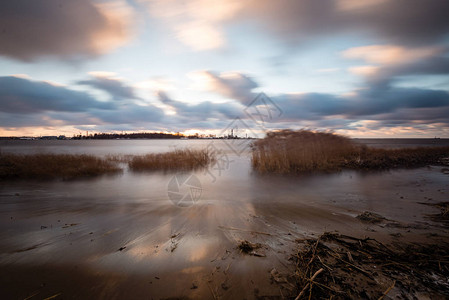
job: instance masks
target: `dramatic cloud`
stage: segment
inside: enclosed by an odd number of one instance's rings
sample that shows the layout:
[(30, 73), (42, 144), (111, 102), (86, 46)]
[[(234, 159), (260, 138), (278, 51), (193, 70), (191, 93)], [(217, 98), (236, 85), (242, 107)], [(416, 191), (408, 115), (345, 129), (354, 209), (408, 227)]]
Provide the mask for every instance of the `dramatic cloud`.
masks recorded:
[(305, 0), (297, 1), (281, 0), (277, 1), (265, 0), (255, 0), (246, 2), (237, 15), (240, 20), (253, 20), (267, 32), (271, 32), (276, 36), (285, 39), (290, 43), (300, 43), (318, 37), (329, 36), (336, 33), (344, 33), (350, 31), (371, 34), (381, 40), (400, 45), (424, 45), (441, 41), (448, 36), (449, 28), (449, 18), (445, 15), (449, 8), (449, 2), (445, 0), (371, 0), (367, 1), (347, 0)]
[(369, 63), (393, 65), (400, 65), (422, 60), (440, 54), (445, 51), (440, 47), (407, 48), (399, 46), (389, 45), (372, 45), (368, 46), (357, 47), (346, 50), (342, 53), (344, 57), (354, 59), (363, 59)]
[(221, 23), (233, 17), (241, 5), (241, 1), (233, 0), (192, 0), (188, 1), (174, 0), (139, 0), (139, 2), (147, 6), (150, 15), (162, 20), (166, 26), (170, 27), (181, 42), (195, 51), (201, 51), (215, 49), (225, 46), (226, 42), (224, 35), (224, 29)]
[[(388, 92), (398, 79), (402, 79), (408, 76), (421, 75), (423, 79), (427, 75), (445, 75), (449, 74), (449, 55), (448, 48), (439, 46), (429, 47), (410, 48), (388, 45), (370, 45), (372, 46), (355, 47), (342, 52), (343, 57), (350, 59), (358, 59), (374, 65), (366, 65), (351, 67), (348, 69), (351, 73), (362, 76), (365, 80), (368, 87), (371, 91), (378, 90), (383, 90)], [(404, 95), (412, 99), (417, 95)], [(386, 99), (380, 100), (385, 101)]]
[[(420, 113), (409, 114), (410, 117), (404, 120), (404, 124), (411, 121), (430, 120), (440, 111), (449, 111), (449, 95), (448, 91), (413, 88), (400, 88), (391, 84), (394, 78), (386, 77), (382, 85), (368, 80), (368, 87), (361, 88), (348, 95), (337, 95), (320, 93), (282, 94), (270, 98), (282, 111), (281, 119), (277, 120), (283, 122), (306, 121), (317, 121), (313, 124), (325, 127), (330, 125), (328, 118), (338, 118), (340, 125), (344, 119), (348, 126), (359, 120), (381, 120), (381, 123), (389, 124), (395, 120), (396, 113), (406, 110), (411, 111), (419, 111)], [(252, 99), (257, 95), (253, 90), (258, 84), (251, 79), (251, 84), (240, 84), (248, 77), (239, 73), (238, 80), (223, 80), (221, 76), (216, 75), (212, 72), (205, 72), (214, 81), (208, 86), (218, 94), (223, 94), (247, 105), (251, 102), (243, 102), (247, 99)], [(439, 116), (438, 121), (449, 125), (449, 118), (443, 119)], [(405, 64), (400, 67), (411, 70), (414, 64)], [(401, 74), (400, 69), (396, 69), (396, 74)], [(278, 109), (272, 106), (273, 111)], [(390, 116), (389, 120), (384, 116)]]
[(0, 115), (2, 119), (0, 126), (5, 127), (55, 126), (75, 125), (73, 126), (86, 125), (119, 124), (148, 124), (161, 121), (164, 117), (163, 111), (155, 106), (149, 105), (143, 106), (125, 102), (101, 102), (94, 99), (90, 94), (45, 82), (10, 76), (0, 78)]
[[(434, 108), (449, 107), (449, 93), (443, 91), (429, 90), (413, 88), (398, 88), (388, 87), (390, 88), (376, 90), (376, 89), (361, 90), (350, 97), (338, 97), (334, 95), (312, 93), (296, 95), (286, 95), (273, 98), (284, 112), (284, 118), (291, 120), (310, 119), (315, 120), (330, 116), (335, 116), (339, 115), (349, 119), (370, 119), (379, 114), (391, 113), (403, 108)], [(424, 114), (421, 118), (425, 118)]]
[(163, 92), (159, 92), (158, 95), (159, 100), (166, 105), (170, 106), (178, 115), (185, 118), (190, 121), (197, 120), (204, 120), (210, 118), (214, 118), (221, 119), (224, 117), (227, 119), (233, 119), (238, 117), (242, 117), (243, 113), (244, 106), (240, 105), (237, 103), (228, 102), (224, 103), (214, 103), (207, 101), (205, 101), (195, 105), (189, 105), (189, 104), (171, 99), (167, 94)]
[(198, 71), (189, 75), (195, 81), (194, 87), (195, 87), (201, 90), (209, 91), (213, 91), (220, 94), (225, 97), (238, 101), (245, 104), (254, 99), (255, 94), (251, 91), (259, 86), (252, 78), (244, 74), (237, 72), (218, 73), (211, 71)]
[(129, 86), (118, 78), (114, 78), (113, 75), (102, 73), (94, 72), (90, 74), (94, 77), (92, 79), (79, 81), (77, 83), (81, 85), (87, 85), (106, 92), (115, 100), (130, 99), (134, 99), (139, 98), (135, 94), (133, 88)]
[(133, 17), (131, 8), (123, 0), (106, 3), (97, 3), (87, 0), (73, 0), (69, 1), (51, 0), (1, 0), (0, 5), (0, 54), (12, 58), (27, 61), (31, 61), (43, 57), (55, 56), (65, 58), (77, 58), (102, 54), (112, 50), (126, 43), (132, 34)]
[(449, 28), (449, 19), (446, 12), (449, 11), (449, 2), (445, 0), (327, 0), (280, 0), (276, 1), (266, 0), (235, 1), (231, 0), (216, 0), (212, 1), (196, 0), (186, 2), (179, 0), (139, 0), (147, 5), (149, 10), (152, 15), (162, 19), (173, 27), (181, 41), (197, 50), (205, 50), (217, 48), (225, 45), (224, 24), (231, 21), (246, 23), (251, 21), (264, 31), (285, 40), (290, 44), (303, 43), (313, 39), (351, 31), (366, 35), (376, 36), (379, 40), (402, 45), (422, 45), (439, 42), (448, 36)]
[(113, 107), (110, 103), (98, 102), (87, 93), (78, 91), (71, 90), (65, 87), (45, 82), (34, 81), (22, 78), (10, 76), (0, 77), (0, 111), (5, 112), (26, 114), (44, 111), (54, 111), (77, 112), (86, 111), (93, 108), (102, 109), (112, 109)]

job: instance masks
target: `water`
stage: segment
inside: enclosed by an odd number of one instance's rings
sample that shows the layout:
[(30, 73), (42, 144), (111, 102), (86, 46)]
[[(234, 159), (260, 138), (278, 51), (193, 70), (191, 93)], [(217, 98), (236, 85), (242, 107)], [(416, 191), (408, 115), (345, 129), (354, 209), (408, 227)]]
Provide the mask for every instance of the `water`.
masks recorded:
[[(295, 239), (319, 234), (324, 231), (335, 230), (363, 236), (367, 234), (396, 233), (398, 228), (376, 228), (377, 233), (372, 232), (354, 217), (367, 209), (400, 223), (430, 226), (425, 214), (434, 213), (435, 209), (417, 202), (434, 203), (447, 200), (446, 196), (449, 191), (448, 175), (441, 172), (442, 167), (430, 166), (425, 168), (368, 173), (350, 172), (322, 175), (300, 176), (257, 175), (251, 169), (248, 141), (198, 140), (147, 140), (69, 141), (1, 141), (1, 151), (19, 153), (84, 153), (102, 156), (110, 154), (142, 154), (152, 152), (163, 152), (178, 148), (210, 149), (217, 152), (220, 163), (208, 169), (185, 174), (157, 172), (135, 173), (125, 169), (122, 174), (70, 181), (47, 181), (31, 180), (0, 183), (0, 273), (9, 274), (7, 278), (0, 278), (1, 285), (10, 287), (4, 293), (12, 298), (24, 298), (37, 289), (47, 297), (62, 291), (67, 296), (78, 298), (141, 298), (149, 293), (154, 298), (185, 295), (197, 298), (211, 298), (209, 285), (219, 288), (224, 280), (233, 288), (228, 290), (220, 289), (224, 298), (255, 297), (248, 285), (256, 286), (262, 292), (273, 293), (266, 273), (273, 267), (282, 268), (282, 261), (287, 258)], [(264, 244), (266, 258), (247, 257), (235, 250), (238, 242), (245, 239)], [(173, 190), (173, 183), (191, 175), (197, 180), (193, 187), (182, 185), (179, 190)], [(171, 200), (169, 192), (192, 196), (183, 206)], [(395, 140), (390, 146), (396, 147), (404, 145)], [(199, 288), (191, 289), (192, 282), (196, 282)], [(38, 288), (42, 283), (45, 277), (45, 288)], [(376, 145), (387, 143), (379, 140)]]

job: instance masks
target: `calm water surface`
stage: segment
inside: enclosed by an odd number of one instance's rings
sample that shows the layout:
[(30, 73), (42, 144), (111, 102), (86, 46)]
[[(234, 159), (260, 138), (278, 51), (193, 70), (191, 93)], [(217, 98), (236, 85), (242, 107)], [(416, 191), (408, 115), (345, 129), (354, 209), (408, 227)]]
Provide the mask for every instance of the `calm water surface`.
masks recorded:
[[(250, 280), (264, 284), (263, 279), (251, 274), (269, 270), (282, 251), (291, 251), (282, 247), (297, 238), (332, 230), (364, 235), (367, 228), (354, 217), (366, 210), (379, 213), (389, 219), (405, 223), (421, 224), (429, 223), (424, 214), (435, 212), (434, 208), (417, 203), (445, 201), (449, 192), (449, 177), (436, 166), (417, 169), (369, 173), (345, 172), (324, 175), (298, 176), (258, 175), (252, 172), (248, 146), (251, 141), (193, 140), (151, 140), (69, 141), (1, 141), (0, 151), (19, 153), (84, 153), (97, 155), (138, 154), (169, 151), (178, 148), (209, 149), (218, 153), (219, 163), (205, 170), (184, 174), (156, 172), (134, 173), (126, 170), (121, 174), (90, 179), (67, 181), (43, 181), (33, 180), (0, 182), (0, 266), (4, 271), (30, 267), (43, 269), (58, 267), (79, 267), (92, 276), (100, 274), (118, 274), (122, 277), (144, 276), (163, 278), (149, 284), (143, 281), (137, 286), (120, 283), (100, 291), (109, 292), (100, 297), (99, 291), (92, 292), (92, 298), (119, 297), (121, 291), (150, 291), (156, 298), (184, 295), (195, 297), (210, 296), (207, 284), (191, 291), (192, 280), (205, 283), (205, 277), (214, 268), (231, 269), (236, 275), (245, 273), (246, 279), (235, 280), (234, 286), (243, 288)], [(243, 238), (262, 243), (274, 252), (267, 259), (240, 257), (235, 251), (236, 244)], [(11, 289), (8, 295), (25, 298), (32, 286), (27, 290)], [(230, 267), (229, 260), (223, 259), (229, 253), (239, 262)], [(186, 196), (180, 206), (172, 194)], [(50, 279), (57, 287), (65, 286), (56, 278)], [(232, 299), (232, 291), (222, 294)], [(100, 288), (93, 280), (91, 289)], [(196, 179), (182, 184), (184, 179)], [(391, 147), (399, 146), (396, 141)]]

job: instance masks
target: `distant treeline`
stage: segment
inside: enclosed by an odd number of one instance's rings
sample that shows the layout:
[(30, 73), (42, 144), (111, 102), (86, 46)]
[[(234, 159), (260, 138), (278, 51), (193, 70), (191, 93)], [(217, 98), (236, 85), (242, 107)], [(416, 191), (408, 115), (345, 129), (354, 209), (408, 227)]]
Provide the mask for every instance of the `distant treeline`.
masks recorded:
[[(71, 139), (75, 140), (96, 139), (108, 140), (115, 139), (239, 139), (243, 138), (236, 135), (226, 135), (219, 137), (213, 134), (202, 134), (196, 133), (193, 135), (185, 135), (181, 133), (167, 133), (149, 132), (144, 133), (98, 133), (82, 135), (75, 135), (72, 137), (67, 137), (63, 135), (55, 136), (26, 137), (0, 137), (0, 140), (35, 140), (39, 139), (46, 140), (64, 140)], [(250, 139), (252, 137), (244, 137)]]
[[(185, 137), (183, 134), (178, 133), (174, 134), (168, 133), (157, 133), (153, 132), (151, 133), (97, 133), (86, 136), (79, 135), (72, 138), (73, 139), (179, 139)], [(194, 136), (190, 136), (187, 138), (197, 138)]]

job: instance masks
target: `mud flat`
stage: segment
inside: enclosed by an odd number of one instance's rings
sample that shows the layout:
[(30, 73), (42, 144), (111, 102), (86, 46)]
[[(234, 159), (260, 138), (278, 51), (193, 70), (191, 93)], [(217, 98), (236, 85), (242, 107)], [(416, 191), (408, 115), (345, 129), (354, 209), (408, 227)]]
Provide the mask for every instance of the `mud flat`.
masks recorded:
[[(447, 167), (434, 165), (413, 169), (402, 169), (373, 172), (346, 171), (329, 174), (313, 174), (293, 176), (254, 173), (251, 169), (251, 157), (233, 155), (228, 152), (231, 163), (221, 174), (195, 170), (189, 173), (198, 179), (200, 194), (191, 205), (179, 206), (167, 196), (171, 181), (185, 177), (180, 174), (123, 171), (120, 175), (65, 181), (14, 180), (0, 184), (0, 285), (3, 299), (296, 299), (300, 294), (300, 299), (344, 298), (391, 299), (446, 299), (448, 295), (448, 256), (447, 197), (449, 190)], [(179, 186), (180, 193), (187, 187)]]

